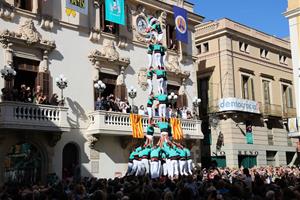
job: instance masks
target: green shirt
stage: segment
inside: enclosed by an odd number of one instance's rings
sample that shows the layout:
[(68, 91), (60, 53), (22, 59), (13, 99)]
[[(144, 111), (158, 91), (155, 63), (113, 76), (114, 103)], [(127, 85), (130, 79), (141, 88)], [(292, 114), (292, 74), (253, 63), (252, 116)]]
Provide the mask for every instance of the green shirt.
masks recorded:
[(155, 72), (157, 76), (157, 77), (161, 78), (162, 77), (166, 77), (166, 70), (157, 69), (156, 71), (155, 69)]
[(149, 97), (147, 103), (147, 107), (152, 107), (154, 99)]
[(177, 148), (177, 151), (180, 157), (184, 157), (185, 158), (186, 157), (186, 153), (183, 149)]
[(157, 122), (157, 126), (158, 126), (160, 130), (167, 129), (168, 129), (169, 125), (169, 123), (167, 122), (159, 122), (161, 121)]
[(140, 151), (139, 153), (139, 157), (148, 156), (149, 156), (151, 149), (147, 147), (146, 148)]
[(148, 47), (147, 52), (148, 54), (152, 54), (154, 50), (154, 45), (153, 44), (149, 44)]
[(133, 160), (135, 155), (137, 155), (135, 153), (137, 152), (134, 151), (130, 154), (129, 159), (129, 160)]
[(176, 149), (176, 147), (174, 148), (175, 147), (171, 148), (170, 147), (169, 153), (169, 157), (175, 157), (179, 155)]
[(161, 149), (162, 148), (159, 147), (151, 149), (150, 158), (158, 158), (160, 154)]
[(156, 95), (155, 97), (159, 102), (161, 104), (167, 104), (168, 96), (165, 94), (158, 94), (160, 95)]
[(186, 148), (182, 149), (186, 152), (186, 156), (189, 157), (191, 156), (190, 150)]
[(147, 135), (153, 135), (154, 133), (154, 127), (149, 125), (147, 127)]
[(158, 44), (154, 44), (153, 47), (154, 45), (153, 50), (156, 52), (161, 52), (161, 49), (162, 45)]

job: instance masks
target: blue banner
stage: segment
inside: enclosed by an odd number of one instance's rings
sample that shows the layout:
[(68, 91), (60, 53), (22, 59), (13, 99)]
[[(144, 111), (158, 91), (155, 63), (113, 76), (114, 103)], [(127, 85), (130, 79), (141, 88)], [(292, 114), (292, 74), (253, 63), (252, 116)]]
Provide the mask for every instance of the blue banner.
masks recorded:
[(66, 0), (66, 8), (68, 8), (76, 11), (82, 14), (87, 15), (88, 13), (88, 0)]
[(123, 25), (125, 25), (125, 15), (124, 0), (105, 0), (105, 19), (108, 21)]
[(173, 8), (174, 13), (174, 17), (176, 30), (176, 39), (182, 42), (187, 43), (188, 43), (188, 29), (187, 16), (187, 12), (185, 9), (175, 6)]

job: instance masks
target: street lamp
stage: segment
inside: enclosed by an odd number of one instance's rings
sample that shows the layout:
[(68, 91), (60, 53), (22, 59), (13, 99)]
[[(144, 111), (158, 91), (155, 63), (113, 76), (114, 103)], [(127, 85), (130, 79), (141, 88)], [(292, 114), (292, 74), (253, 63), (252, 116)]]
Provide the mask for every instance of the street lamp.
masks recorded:
[(56, 84), (61, 90), (61, 104), (63, 107), (64, 103), (63, 91), (68, 85), (68, 80), (65, 78), (63, 74), (60, 74), (59, 77), (56, 78), (55, 81), (56, 79)]
[(100, 98), (102, 93), (106, 88), (105, 82), (104, 84), (101, 80), (98, 80), (98, 82), (94, 84), (94, 87), (97, 91), (98, 89), (98, 97)]
[(5, 79), (7, 81), (12, 81), (16, 75), (16, 71), (12, 68), (9, 66), (5, 66), (3, 67), (5, 68), (1, 69), (0, 73), (1, 71), (1, 77)]
[(201, 103), (201, 99), (196, 97), (193, 99), (193, 104), (194, 110), (198, 117), (200, 116), (199, 109), (199, 107)]
[(131, 86), (129, 91), (128, 92), (129, 97), (132, 99), (132, 113), (133, 111), (134, 103), (134, 99), (137, 95), (137, 93), (136, 89), (132, 86)]

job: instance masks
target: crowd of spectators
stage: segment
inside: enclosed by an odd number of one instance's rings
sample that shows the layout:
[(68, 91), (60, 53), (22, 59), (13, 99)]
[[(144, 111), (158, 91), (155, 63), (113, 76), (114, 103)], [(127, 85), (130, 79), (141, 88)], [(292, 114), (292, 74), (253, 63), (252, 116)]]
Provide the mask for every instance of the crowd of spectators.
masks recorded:
[(55, 179), (46, 186), (38, 185), (29, 185), (25, 184), (21, 185), (6, 183), (0, 190), (0, 200), (13, 200), (17, 199), (36, 200), (54, 199), (61, 200), (105, 200), (139, 200), (143, 199), (148, 200), (195, 200), (197, 199), (202, 200), (206, 199), (211, 200), (243, 200), (293, 200), (300, 199), (300, 172), (298, 167), (262, 167), (249, 169), (245, 168), (236, 169), (212, 167), (208, 169), (196, 169), (193, 176), (180, 177), (175, 180), (171, 180), (166, 177), (152, 180), (146, 176), (139, 177), (131, 176), (126, 176), (121, 178), (107, 179), (87, 178), (59, 180)]
[[(108, 95), (110, 96), (104, 97), (98, 97), (95, 103), (95, 110), (100, 110), (117, 112), (128, 113), (132, 112), (141, 115), (148, 115), (147, 110), (144, 105), (140, 105), (139, 107), (135, 106), (132, 107), (129, 103), (128, 99), (125, 99), (125, 101), (122, 101), (118, 98), (114, 98), (116, 97), (112, 94)], [(169, 116), (176, 117), (184, 119), (192, 119), (194, 115), (190, 109), (186, 107), (176, 108), (175, 107), (172, 111), (172, 105), (168, 105), (167, 111), (167, 115)], [(154, 109), (154, 116), (159, 116), (158, 111), (158, 107)]]
[(43, 104), (54, 105), (58, 105), (61, 103), (58, 99), (58, 95), (55, 93), (52, 95), (50, 99), (49, 99), (47, 95), (42, 92), (41, 86), (37, 86), (33, 89), (28, 86), (24, 84), (22, 84), (19, 89), (15, 88), (10, 89), (6, 88), (6, 87), (1, 90), (2, 92), (2, 101), (16, 101), (28, 103)]

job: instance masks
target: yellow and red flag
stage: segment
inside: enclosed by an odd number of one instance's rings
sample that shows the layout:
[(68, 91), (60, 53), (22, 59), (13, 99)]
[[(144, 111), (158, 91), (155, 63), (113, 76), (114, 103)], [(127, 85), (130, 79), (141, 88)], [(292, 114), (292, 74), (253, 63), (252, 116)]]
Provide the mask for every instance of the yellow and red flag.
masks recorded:
[(172, 129), (172, 138), (175, 140), (179, 140), (183, 139), (183, 133), (180, 120), (177, 118), (172, 118), (171, 117), (170, 122)]
[(132, 130), (133, 138), (143, 138), (144, 136), (142, 122), (142, 116), (140, 115), (134, 114), (130, 114), (130, 119)]

